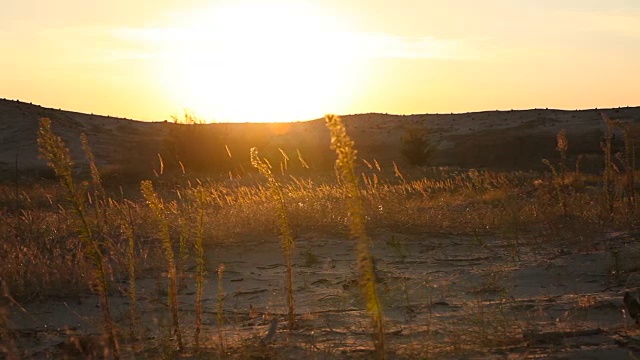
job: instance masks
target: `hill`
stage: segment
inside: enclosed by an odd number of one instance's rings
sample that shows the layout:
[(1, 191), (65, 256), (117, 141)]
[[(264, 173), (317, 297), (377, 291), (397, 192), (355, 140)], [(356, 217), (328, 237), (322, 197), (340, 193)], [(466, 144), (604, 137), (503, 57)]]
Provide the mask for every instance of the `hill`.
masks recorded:
[[(313, 169), (332, 168), (333, 156), (329, 149), (329, 135), (322, 119), (292, 123), (232, 123), (199, 125), (199, 129), (206, 129), (207, 137), (196, 137), (187, 125), (178, 125), (171, 122), (144, 122), (121, 118), (47, 108), (24, 102), (0, 99), (0, 168), (3, 180), (15, 178), (16, 174), (23, 177), (48, 176), (44, 161), (38, 158), (37, 131), (40, 117), (51, 118), (53, 130), (67, 142), (74, 160), (81, 168), (86, 162), (80, 145), (79, 134), (85, 133), (95, 154), (98, 165), (105, 173), (125, 177), (137, 172), (146, 177), (158, 164), (158, 154), (164, 154), (168, 166), (174, 159), (168, 159), (171, 140), (187, 142), (191, 153), (200, 152), (203, 164), (194, 162), (195, 166), (210, 166), (204, 159), (209, 158), (217, 164), (226, 163), (215, 170), (226, 173), (235, 166), (247, 163), (250, 146), (257, 146), (264, 155), (279, 156), (279, 148), (295, 159), (298, 150)], [(573, 111), (546, 109), (503, 111), (491, 111), (457, 114), (434, 114), (394, 115), (373, 113), (342, 116), (350, 136), (355, 140), (361, 158), (378, 161), (383, 167), (395, 162), (402, 166), (407, 166), (400, 153), (403, 136), (412, 129), (428, 129), (437, 148), (432, 164), (439, 166), (457, 166), (467, 168), (487, 168), (503, 170), (542, 169), (542, 158), (557, 159), (556, 134), (565, 128), (569, 141), (569, 156), (585, 155), (584, 169), (596, 171), (600, 165), (600, 141), (603, 136), (604, 124), (601, 114), (637, 125), (640, 124), (640, 106), (624, 108), (580, 110)]]

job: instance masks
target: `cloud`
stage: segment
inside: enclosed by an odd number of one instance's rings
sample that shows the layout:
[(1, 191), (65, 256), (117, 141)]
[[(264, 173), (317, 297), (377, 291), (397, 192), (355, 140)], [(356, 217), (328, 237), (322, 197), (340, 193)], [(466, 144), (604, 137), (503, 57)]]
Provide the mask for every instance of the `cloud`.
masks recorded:
[(471, 59), (479, 57), (479, 53), (474, 51), (478, 44), (488, 40), (481, 38), (471, 38), (449, 39), (438, 38), (430, 36), (414, 37), (401, 36), (385, 33), (356, 33), (348, 40), (348, 44), (345, 44), (345, 48), (355, 49), (356, 55), (371, 58), (392, 58), (415, 59)]
[(615, 12), (609, 13), (588, 13), (578, 14), (578, 16), (582, 18), (582, 22), (587, 30), (609, 33), (612, 34), (625, 36), (640, 37), (640, 14), (635, 14)]
[(111, 63), (115, 62), (148, 60), (157, 56), (157, 50), (150, 42), (132, 41), (118, 36), (114, 36), (112, 28), (103, 26), (71, 26), (62, 28), (48, 29), (40, 33), (41, 48), (46, 49), (49, 59), (57, 62), (77, 64), (77, 63), (90, 64)]
[(392, 58), (415, 59), (471, 59), (478, 58), (480, 54), (476, 50), (487, 42), (487, 38), (474, 38), (446, 39), (429, 36), (409, 37), (386, 33), (358, 32), (329, 32), (323, 33), (287, 32), (263, 30), (259, 31), (225, 32), (208, 29), (151, 28), (119, 28), (112, 31), (114, 36), (128, 41), (161, 44), (168, 46), (172, 44), (183, 46), (217, 46), (221, 53), (233, 53), (234, 49), (242, 48), (245, 54), (247, 49), (254, 49), (256, 53), (268, 51), (272, 52), (286, 48), (293, 48), (300, 54), (336, 53), (353, 58)]
[(189, 30), (169, 27), (163, 28), (155, 27), (143, 28), (121, 27), (111, 29), (110, 33), (115, 38), (129, 41), (146, 42), (155, 43), (171, 41), (184, 41), (188, 39), (192, 39), (195, 34), (194, 32)]
[(626, 10), (601, 10), (597, 11), (593, 10), (557, 10), (550, 13), (545, 14), (558, 31), (581, 34), (588, 33), (601, 33), (610, 36), (627, 36), (636, 37), (640, 36), (640, 11), (628, 9)]

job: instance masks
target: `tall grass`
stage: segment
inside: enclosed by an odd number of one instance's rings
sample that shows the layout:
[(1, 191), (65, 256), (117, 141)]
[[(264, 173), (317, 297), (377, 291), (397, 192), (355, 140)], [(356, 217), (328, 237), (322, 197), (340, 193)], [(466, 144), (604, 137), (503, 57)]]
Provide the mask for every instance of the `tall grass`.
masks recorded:
[(340, 118), (334, 115), (327, 115), (325, 118), (326, 124), (331, 134), (331, 149), (335, 151), (337, 156), (336, 167), (342, 181), (347, 197), (350, 220), (350, 232), (352, 237), (357, 240), (357, 262), (360, 275), (360, 286), (365, 299), (367, 310), (371, 318), (373, 330), (373, 343), (379, 359), (386, 358), (385, 347), (385, 338), (382, 307), (377, 292), (375, 278), (373, 259), (369, 248), (371, 241), (365, 229), (365, 215), (361, 191), (355, 169), (356, 153), (353, 142), (347, 134), (344, 126)]
[(155, 219), (158, 229), (159, 236), (161, 240), (163, 249), (167, 263), (168, 283), (167, 288), (169, 304), (173, 322), (173, 332), (176, 337), (177, 345), (179, 351), (183, 351), (183, 347), (182, 336), (180, 328), (177, 277), (177, 272), (171, 240), (169, 223), (167, 218), (164, 203), (159, 197), (155, 190), (151, 181), (141, 181), (141, 191), (148, 205), (151, 209)]
[(80, 134), (81, 146), (89, 165), (90, 170), (91, 182), (93, 189), (92, 197), (90, 193), (88, 197), (91, 200), (96, 212), (96, 221), (101, 232), (104, 232), (107, 225), (108, 220), (107, 218), (108, 214), (105, 203), (107, 199), (106, 193), (103, 187), (99, 171), (95, 162), (95, 157), (91, 148), (86, 134), (82, 133)]
[[(176, 216), (178, 224), (178, 255), (176, 267), (178, 282), (178, 290), (182, 289), (186, 286), (185, 281), (185, 269), (188, 256), (188, 245), (187, 245), (190, 235), (189, 222), (188, 218), (192, 215), (193, 211), (187, 191), (176, 190), (178, 201), (171, 204), (172, 211)], [(187, 188), (191, 187), (190, 182)]]
[(621, 157), (620, 161), (622, 162), (624, 168), (625, 176), (624, 186), (625, 198), (628, 209), (630, 212), (634, 212), (636, 198), (635, 193), (635, 142), (632, 133), (631, 125), (618, 122), (618, 126), (621, 130), (623, 134), (624, 148), (624, 152)]
[(553, 176), (553, 184), (560, 207), (563, 215), (568, 216), (566, 189), (566, 166), (568, 146), (569, 143), (566, 135), (566, 131), (563, 129), (556, 135), (557, 143), (556, 149), (560, 153), (560, 159), (558, 169), (547, 159), (541, 160), (551, 169)]
[[(101, 303), (106, 333), (111, 334), (109, 348), (118, 349), (116, 329), (108, 310), (107, 285), (111, 273), (116, 279), (128, 275), (129, 316), (131, 320), (131, 338), (146, 351), (150, 345), (137, 333), (144, 328), (143, 317), (138, 318), (138, 297), (136, 275), (142, 268), (139, 253), (162, 252), (167, 270), (169, 303), (178, 350), (183, 350), (184, 319), (180, 324), (178, 300), (178, 279), (193, 245), (195, 268), (195, 351), (204, 357), (215, 338), (206, 338), (206, 293), (205, 242), (228, 243), (267, 232), (280, 235), (287, 268), (285, 275), (289, 328), (308, 320), (295, 317), (292, 252), (294, 245), (293, 229), (300, 229), (325, 236), (340, 236), (346, 213), (351, 236), (357, 243), (358, 276), (373, 334), (373, 345), (380, 359), (386, 356), (392, 338), (385, 339), (384, 318), (374, 274), (370, 232), (383, 230), (406, 234), (438, 233), (475, 236), (480, 247), (492, 252), (503, 251), (480, 238), (485, 235), (501, 236), (508, 233), (513, 239), (513, 262), (527, 261), (531, 237), (543, 239), (545, 245), (553, 239), (579, 238), (574, 234), (596, 228), (600, 231), (638, 226), (638, 208), (634, 206), (633, 186), (635, 181), (631, 133), (625, 135), (625, 152), (620, 155), (614, 155), (613, 132), (621, 130), (619, 122), (611, 121), (610, 138), (602, 143), (606, 162), (603, 176), (580, 174), (590, 186), (577, 187), (566, 167), (568, 144), (565, 134), (557, 134), (560, 162), (548, 163), (555, 177), (550, 184), (542, 174), (534, 172), (503, 172), (444, 168), (410, 169), (404, 174), (395, 163), (386, 168), (374, 160), (361, 162), (362, 173), (356, 166), (355, 146), (339, 118), (329, 115), (326, 119), (335, 153), (337, 181), (328, 174), (308, 173), (308, 178), (289, 176), (293, 164), (282, 150), (284, 161), (275, 175), (269, 163), (254, 150), (251, 155), (254, 165), (267, 180), (267, 186), (259, 185), (252, 174), (191, 185), (187, 174), (156, 187), (150, 182), (141, 182), (140, 188), (126, 189), (118, 201), (107, 197), (86, 138), (83, 145), (92, 173), (86, 188), (73, 176), (73, 164), (64, 145), (44, 123), (40, 134), (43, 156), (52, 163), (61, 185), (30, 189), (21, 194), (21, 209), (0, 206), (0, 235), (8, 241), (0, 242), (0, 259), (6, 262), (0, 269), (0, 280), (5, 280), (25, 298), (32, 299), (28, 291), (37, 288), (42, 298), (54, 293), (61, 284), (71, 288), (84, 279), (73, 250), (82, 248), (91, 265)], [(511, 325), (499, 312), (487, 313), (479, 303), (477, 313), (451, 324), (445, 332), (459, 335), (459, 347), (465, 349), (499, 346)], [(228, 339), (223, 336), (224, 262), (231, 259), (219, 259), (216, 315), (221, 358), (233, 351), (246, 355), (234, 336)], [(428, 348), (420, 355), (438, 356), (447, 345), (440, 344), (442, 326), (440, 316), (432, 316), (429, 305), (426, 338), (411, 337)], [(0, 337), (3, 341), (8, 335), (7, 306), (0, 302)], [(6, 191), (0, 186), (0, 204), (12, 204), (15, 197), (13, 189)], [(243, 283), (231, 272), (229, 296)], [(409, 308), (410, 291), (405, 287), (404, 302)], [(246, 314), (240, 309), (234, 312), (239, 322)], [(435, 293), (425, 300), (432, 306)], [(622, 165), (625, 173), (616, 170), (615, 164)], [(557, 218), (570, 210), (573, 216)], [(404, 251), (391, 241), (400, 255)], [(574, 220), (579, 226), (565, 226)], [(274, 207), (278, 220), (274, 221)]]
[[(634, 129), (632, 124), (617, 120), (612, 119), (603, 113), (600, 113), (605, 123), (605, 137), (601, 143), (601, 147), (604, 153), (604, 167), (603, 176), (606, 210), (606, 215), (613, 218), (616, 207), (616, 202), (623, 202), (628, 213), (633, 213), (636, 207), (635, 182), (635, 145), (638, 134)], [(622, 131), (624, 147), (623, 151), (614, 154), (613, 141), (616, 130)], [(622, 168), (624, 176), (621, 178), (618, 174), (622, 172), (619, 168)], [(614, 160), (618, 161), (621, 166), (617, 166)]]
[(137, 323), (138, 319), (137, 302), (136, 279), (136, 244), (133, 221), (133, 216), (130, 202), (126, 200), (124, 202), (123, 200), (121, 229), (124, 236), (128, 241), (127, 254), (127, 267), (129, 278), (129, 282), (128, 295), (130, 303), (130, 336), (133, 342), (137, 335)]
[(204, 239), (205, 211), (205, 191), (201, 184), (195, 189), (197, 201), (197, 213), (198, 217), (197, 230), (194, 246), (196, 257), (196, 264), (197, 268), (196, 279), (196, 300), (195, 307), (196, 327), (194, 337), (196, 350), (198, 350), (200, 346), (200, 335), (202, 324), (202, 314), (203, 310), (202, 306), (204, 287), (204, 279), (206, 274), (203, 243)]
[[(291, 330), (295, 327), (295, 303), (293, 285), (293, 266), (292, 262), (294, 242), (294, 237), (289, 222), (286, 203), (281, 187), (273, 175), (269, 164), (266, 160), (259, 158), (258, 151), (254, 146), (250, 152), (252, 165), (263, 175), (267, 178), (272, 199), (277, 204), (278, 220), (281, 238), (283, 255), (285, 260), (286, 270), (286, 274), (285, 278), (288, 313), (288, 325)], [(285, 164), (288, 159), (285, 154)]]
[(612, 120), (607, 117), (603, 112), (601, 115), (605, 122), (605, 137), (601, 146), (604, 153), (604, 164), (603, 177), (605, 201), (606, 208), (605, 211), (605, 216), (609, 218), (613, 216), (615, 196), (614, 192), (615, 170), (615, 165), (613, 164), (612, 149), (612, 142), (614, 131), (614, 124)]
[(74, 213), (79, 223), (79, 235), (85, 246), (88, 258), (92, 260), (94, 268), (94, 282), (99, 294), (101, 309), (102, 309), (105, 331), (110, 341), (114, 358), (118, 359), (120, 355), (119, 345), (116, 327), (112, 319), (108, 298), (106, 262), (102, 253), (100, 241), (94, 236), (85, 208), (84, 197), (81, 190), (76, 185), (73, 175), (73, 163), (68, 149), (61, 138), (55, 135), (51, 127), (51, 121), (47, 117), (40, 120), (38, 135), (38, 143), (41, 156), (48, 161), (48, 165), (53, 169), (63, 186), (67, 191), (67, 195)]
[(627, 196), (629, 197), (630, 211), (634, 210), (636, 201), (635, 176), (635, 142), (631, 134), (631, 130), (625, 126), (624, 129), (625, 155), (625, 168), (626, 178)]

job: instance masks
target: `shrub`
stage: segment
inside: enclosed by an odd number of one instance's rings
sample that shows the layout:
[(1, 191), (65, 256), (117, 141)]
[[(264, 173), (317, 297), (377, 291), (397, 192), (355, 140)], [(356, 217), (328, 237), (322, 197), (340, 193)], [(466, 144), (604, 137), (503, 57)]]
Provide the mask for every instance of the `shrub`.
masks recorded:
[(431, 141), (429, 132), (425, 129), (413, 128), (407, 130), (402, 140), (402, 144), (401, 153), (406, 160), (413, 166), (423, 166), (430, 162), (434, 154), (436, 148), (435, 144)]
[(201, 173), (208, 173), (227, 170), (229, 163), (225, 141), (228, 135), (228, 124), (210, 124), (186, 112), (184, 118), (172, 117), (174, 124), (168, 124), (168, 133), (164, 143), (163, 157), (168, 171), (184, 171), (184, 169)]

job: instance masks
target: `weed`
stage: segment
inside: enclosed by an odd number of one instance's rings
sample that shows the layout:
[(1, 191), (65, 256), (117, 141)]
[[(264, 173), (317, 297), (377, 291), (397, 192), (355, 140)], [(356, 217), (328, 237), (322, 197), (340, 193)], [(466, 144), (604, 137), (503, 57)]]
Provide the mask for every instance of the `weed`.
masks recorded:
[(93, 200), (99, 226), (102, 232), (104, 232), (106, 227), (107, 219), (108, 214), (106, 210), (105, 202), (107, 198), (104, 188), (103, 188), (99, 171), (95, 162), (95, 158), (88, 141), (86, 134), (82, 133), (80, 136), (82, 148), (84, 152), (90, 168), (90, 173), (92, 181), (93, 191)]
[(195, 314), (196, 318), (195, 341), (196, 350), (199, 349), (200, 344), (199, 339), (202, 323), (202, 304), (203, 296), (204, 278), (206, 274), (203, 243), (204, 239), (205, 204), (205, 190), (200, 184), (196, 189), (198, 216), (197, 234), (194, 245), (196, 256), (197, 271), (196, 278), (196, 295)]
[(172, 315), (173, 325), (173, 332), (176, 337), (179, 352), (183, 350), (183, 345), (179, 320), (179, 313), (177, 277), (176, 265), (174, 258), (174, 252), (172, 248), (172, 242), (170, 236), (170, 229), (168, 220), (166, 216), (165, 207), (163, 201), (159, 198), (152, 185), (151, 181), (141, 181), (141, 191), (148, 205), (151, 209), (158, 227), (158, 230), (168, 267), (168, 282), (167, 291), (169, 302), (169, 307)]
[(41, 118), (38, 134), (38, 143), (41, 156), (48, 161), (49, 166), (53, 168), (61, 183), (66, 189), (73, 210), (80, 224), (79, 230), (81, 239), (85, 245), (88, 257), (92, 260), (94, 267), (94, 277), (100, 300), (105, 330), (112, 348), (114, 358), (118, 359), (120, 355), (119, 345), (116, 328), (111, 316), (110, 308), (107, 293), (107, 272), (104, 258), (98, 241), (94, 236), (86, 213), (83, 194), (77, 187), (72, 174), (73, 163), (68, 150), (62, 139), (52, 132), (50, 118)]
[[(254, 147), (250, 151), (252, 165), (263, 175), (268, 179), (269, 187), (272, 199), (277, 205), (279, 225), (282, 243), (282, 249), (286, 266), (286, 286), (288, 313), (288, 324), (291, 330), (295, 325), (295, 309), (293, 287), (293, 275), (292, 262), (294, 239), (289, 222), (285, 200), (280, 184), (276, 180), (271, 171), (269, 163), (264, 159), (260, 159), (258, 155), (258, 150)], [(287, 161), (288, 159), (283, 151), (283, 155)]]
[(327, 115), (325, 118), (327, 126), (331, 134), (331, 148), (337, 153), (336, 166), (347, 195), (348, 207), (350, 214), (350, 229), (351, 235), (357, 242), (358, 267), (360, 274), (360, 285), (366, 302), (366, 306), (371, 318), (374, 331), (374, 346), (379, 358), (382, 359), (386, 358), (383, 317), (382, 310), (376, 287), (374, 267), (373, 260), (369, 248), (371, 241), (365, 230), (365, 217), (363, 203), (357, 176), (355, 172), (356, 152), (354, 148), (354, 142), (350, 139), (340, 118), (334, 115)]
[(137, 307), (136, 278), (136, 252), (135, 250), (136, 244), (133, 223), (133, 217), (130, 202), (126, 201), (125, 200), (123, 210), (123, 220), (121, 223), (121, 229), (126, 239), (128, 239), (127, 256), (129, 279), (129, 283), (128, 294), (130, 302), (130, 331), (131, 339), (135, 340), (137, 332), (137, 322), (138, 318)]
[(556, 148), (560, 154), (560, 160), (558, 170), (556, 168), (549, 160), (543, 158), (542, 162), (549, 167), (552, 172), (553, 178), (553, 184), (562, 214), (566, 217), (568, 215), (567, 206), (567, 199), (565, 194), (566, 188), (566, 155), (568, 148), (568, 141), (566, 136), (566, 132), (563, 128), (557, 135), (557, 144)]
[(221, 352), (224, 352), (224, 344), (222, 332), (222, 327), (224, 324), (224, 320), (222, 315), (223, 313), (224, 291), (223, 284), (223, 278), (225, 269), (225, 265), (221, 262), (218, 267), (218, 286), (217, 309), (217, 315), (216, 319), (219, 330), (218, 335), (219, 335), (220, 347)]
[(606, 127), (604, 140), (601, 144), (601, 147), (604, 153), (604, 164), (603, 179), (605, 194), (606, 214), (607, 218), (613, 216), (614, 204), (614, 186), (615, 168), (612, 159), (612, 145), (614, 122), (604, 114), (601, 115), (605, 122)]

